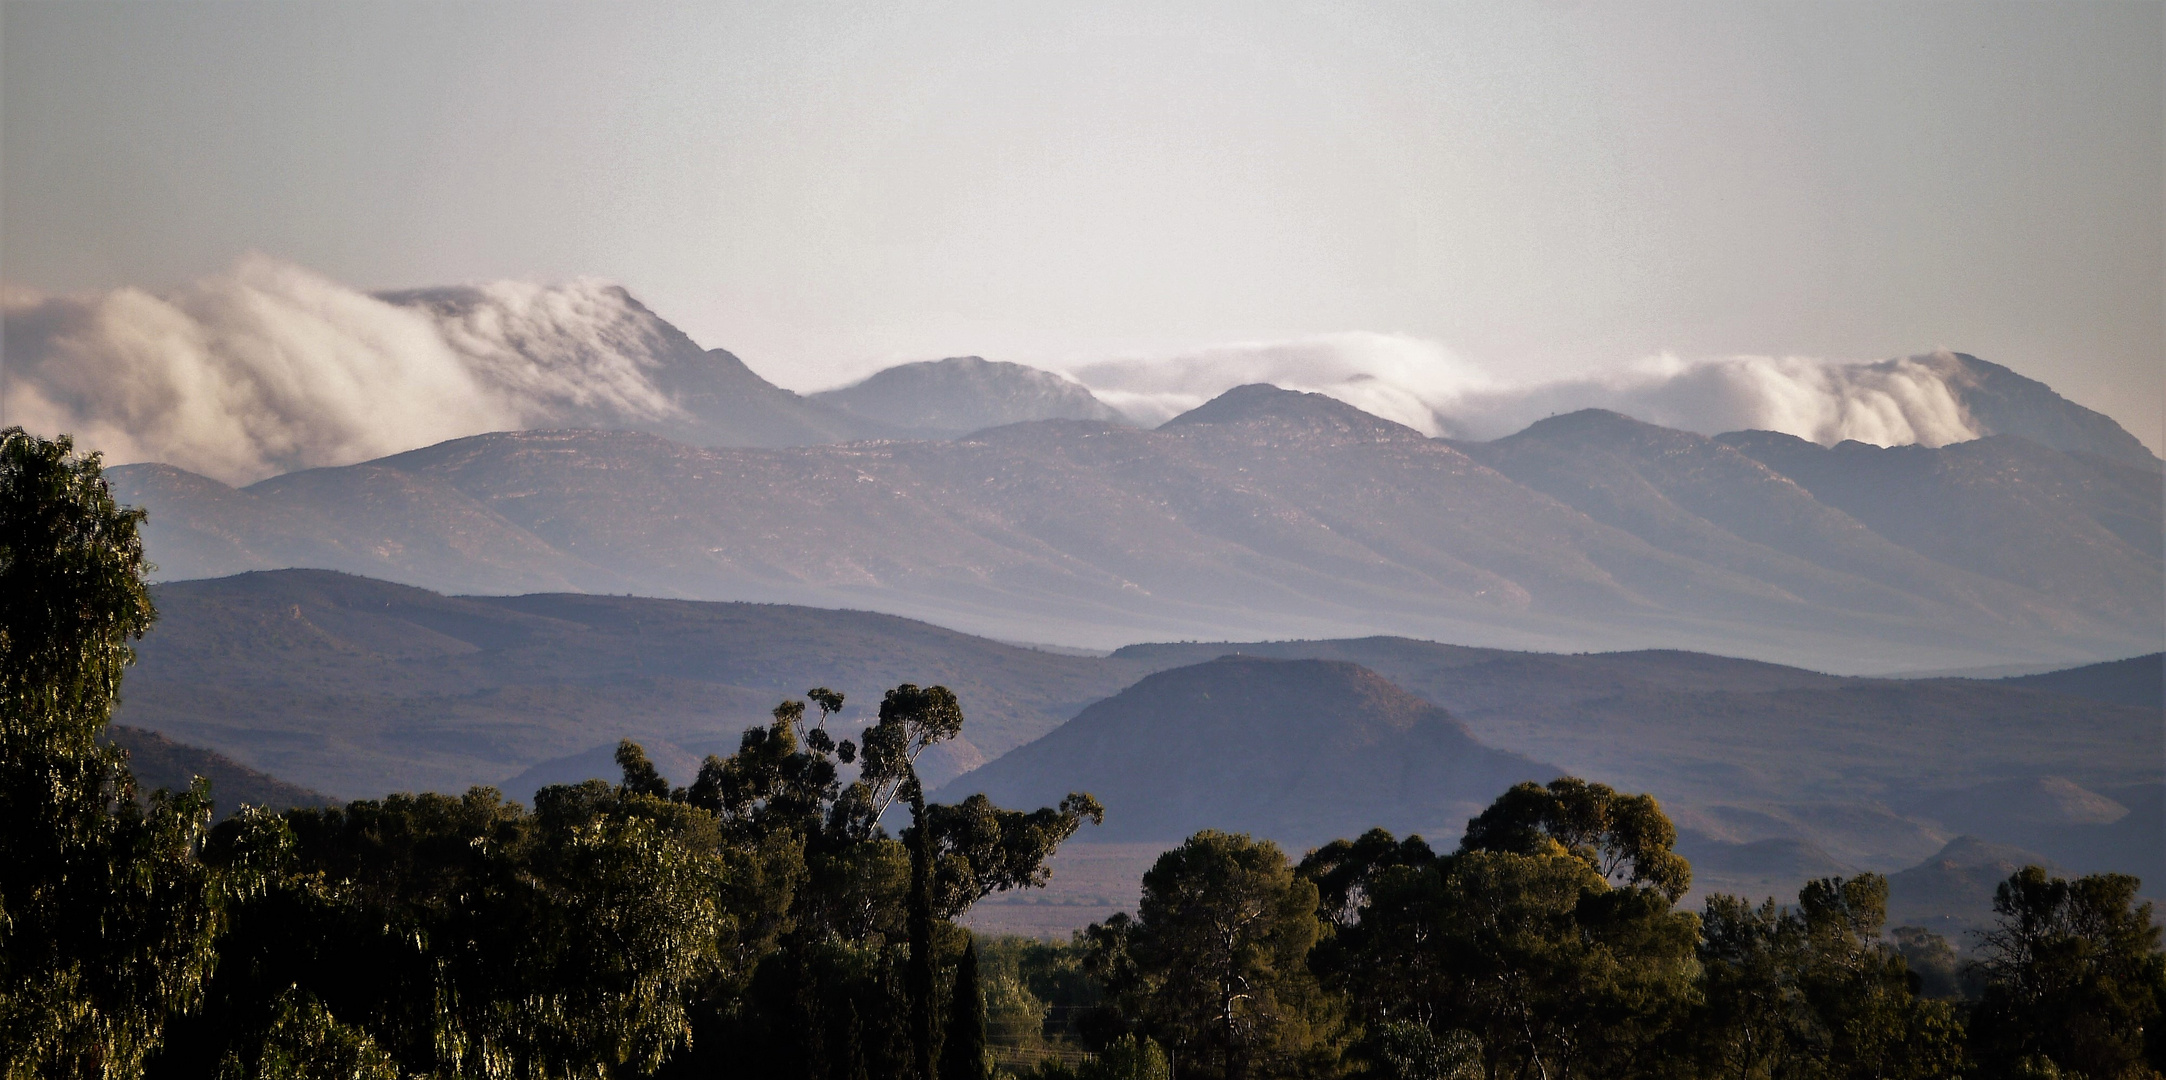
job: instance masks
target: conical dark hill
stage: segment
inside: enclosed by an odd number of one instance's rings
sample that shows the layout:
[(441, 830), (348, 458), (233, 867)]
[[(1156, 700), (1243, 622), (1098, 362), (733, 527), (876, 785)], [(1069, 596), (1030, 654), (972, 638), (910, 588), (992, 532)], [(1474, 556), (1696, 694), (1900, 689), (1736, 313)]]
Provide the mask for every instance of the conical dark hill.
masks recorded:
[(1514, 782), (1552, 779), (1560, 769), (1480, 744), (1448, 713), (1407, 693), (1367, 668), (1346, 662), (1228, 657), (1159, 673), (1087, 708), (1055, 731), (949, 783), (935, 798), (950, 803), (980, 790), (1005, 807), (1051, 805), (1069, 791), (1090, 791), (1107, 806), (1106, 823), (1082, 838), (1097, 841), (1172, 841), (1204, 828), (1241, 831), (1279, 841), (1295, 851), (1379, 825), (1399, 833), (1419, 832), (1445, 847), (1456, 843), (1469, 819)]

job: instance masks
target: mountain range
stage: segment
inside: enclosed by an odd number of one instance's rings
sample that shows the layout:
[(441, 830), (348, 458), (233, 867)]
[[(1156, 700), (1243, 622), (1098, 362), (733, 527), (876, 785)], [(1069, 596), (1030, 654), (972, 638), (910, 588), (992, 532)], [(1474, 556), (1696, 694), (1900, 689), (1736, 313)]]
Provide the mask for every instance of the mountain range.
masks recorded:
[(890, 611), (998, 638), (1106, 647), (1149, 638), (1339, 637), (1381, 632), (1539, 650), (1669, 645), (1856, 672), (2099, 659), (2158, 649), (2166, 631), (2159, 537), (2161, 502), (2157, 473), (2005, 436), (1940, 448), (1804, 450), (1758, 436), (1712, 439), (1593, 410), (1553, 418), (1490, 444), (1435, 440), (1322, 395), (1241, 386), (1152, 431), (1070, 419), (1015, 423), (952, 440), (878, 441), (768, 449), (702, 449), (644, 433), (579, 430), (505, 432), (462, 439), (360, 465), (289, 473), (238, 489), (164, 465), (125, 465), (108, 471), (120, 500), (149, 508), (149, 551), (168, 579), (297, 566), (337, 569), (454, 592), (572, 591), (784, 602)]
[[(381, 292), (374, 299), (426, 313), (484, 383), (517, 393), (539, 410), (528, 427), (642, 431), (694, 446), (785, 447), (869, 439), (948, 438), (1003, 424), (1051, 418), (1124, 422), (1128, 419), (1071, 379), (1032, 367), (971, 356), (898, 364), (848, 386), (803, 395), (775, 386), (726, 349), (705, 349), (618, 285), (536, 290), (515, 300), (502, 291), (478, 287), (447, 287)], [(605, 384), (580, 393), (580, 380)], [(549, 383), (552, 392), (537, 392), (537, 383)]]
[(1864, 679), (1687, 652), (1532, 653), (1393, 639), (1137, 644), (1100, 657), (1019, 647), (888, 615), (790, 606), (575, 595), (457, 597), (325, 571), (276, 571), (156, 586), (160, 616), (126, 681), (119, 722), (219, 753), (246, 767), (340, 798), (495, 784), (524, 799), (540, 784), (616, 775), (610, 753), (619, 738), (640, 740), (671, 780), (688, 783), (701, 755), (726, 752), (780, 700), (825, 685), (848, 695), (842, 730), (864, 723), (882, 690), (905, 681), (956, 688), (969, 719), (962, 736), (919, 763), (943, 801), (983, 789), (1034, 806), (1076, 789), (1098, 793), (1112, 816), (1085, 841), (1167, 842), (1201, 827), (1248, 827), (1295, 847), (1376, 823), (1452, 841), (1467, 812), (1512, 782), (1570, 773), (1659, 796), (1706, 882), (1779, 892), (1816, 873), (1910, 867), (1964, 834), (2042, 852), (2063, 867), (2131, 869), (2166, 885), (2166, 869), (2144, 870), (2166, 847), (2166, 705), (2160, 656), (2015, 679)]
[[(704, 348), (619, 287), (584, 281), (561, 287), (494, 285), (387, 292), (359, 299), (415, 326), (524, 425), (339, 467), (293, 470), (239, 487), (168, 464), (129, 464), (108, 471), (121, 500), (150, 510), (146, 541), (165, 581), (295, 567), (334, 569), (454, 593), (584, 592), (780, 602), (886, 611), (1003, 639), (1110, 648), (1140, 640), (1395, 635), (1526, 649), (1686, 648), (1854, 673), (2066, 665), (2166, 646), (2166, 528), (2156, 456), (2114, 422), (2005, 367), (1951, 351), (1887, 362), (1943, 391), (1975, 440), (1942, 446), (1817, 445), (1766, 430), (1703, 436), (1592, 409), (1552, 416), (1490, 443), (1433, 438), (1330, 397), (1256, 385), (1235, 387), (1149, 431), (1135, 427), (1083, 385), (1044, 370), (968, 356), (894, 366), (852, 385), (805, 396), (772, 385), (726, 350)], [(68, 362), (61, 306), (10, 317), (33, 368)]]
[[(570, 426), (641, 430), (700, 446), (785, 446), (881, 437), (951, 437), (1010, 423), (1043, 419), (1124, 420), (1123, 416), (1070, 378), (1018, 364), (965, 357), (899, 364), (845, 387), (800, 396), (766, 382), (725, 349), (704, 349), (621, 287), (591, 282), (551, 288), (453, 287), (381, 292), (374, 299), (427, 313), (483, 382), (547, 403), (526, 427)], [(1961, 414), (1963, 426), (1981, 436), (2014, 435), (2064, 452), (2085, 453), (2156, 472), (2161, 459), (2109, 417), (2066, 400), (2044, 383), (1972, 355), (1944, 350), (1865, 366), (1868, 371), (1915, 370), (1933, 380)], [(25, 333), (18, 344), (34, 355), (37, 335)]]

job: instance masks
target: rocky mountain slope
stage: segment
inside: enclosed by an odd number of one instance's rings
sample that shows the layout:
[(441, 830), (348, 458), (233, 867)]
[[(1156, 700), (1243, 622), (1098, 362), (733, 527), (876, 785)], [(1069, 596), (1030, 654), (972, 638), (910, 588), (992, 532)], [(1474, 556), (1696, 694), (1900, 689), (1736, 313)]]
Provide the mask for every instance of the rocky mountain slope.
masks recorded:
[(2037, 444), (2070, 453), (2085, 453), (2156, 472), (2162, 467), (2162, 460), (2111, 418), (2063, 398), (2044, 383), (1969, 354), (1944, 352), (1911, 358), (1940, 374), (1973, 424), (1982, 434), (2015, 436)]
[[(510, 432), (459, 440), (361, 465), (288, 474), (240, 490), (157, 465), (111, 470), (120, 499), (150, 508), (150, 551), (168, 579), (292, 565), (331, 568), (455, 591), (574, 590), (848, 606), (890, 611), (1007, 639), (1109, 645), (1146, 638), (1327, 637), (1384, 632), (1525, 648), (1608, 648), (1656, 644), (1748, 655), (1840, 671), (1935, 669), (2059, 658), (2074, 661), (2157, 650), (2166, 631), (2160, 558), (2132, 522), (2160, 519), (2160, 489), (2127, 481), (2133, 470), (2008, 439), (1899, 453), (1923, 463), (1890, 492), (1852, 497), (1814, 473), (1800, 481), (1741, 447), (1593, 412), (1560, 417), (1493, 444), (1449, 444), (1317, 395), (1253, 386), (1236, 389), (1152, 432), (1076, 420), (1018, 423), (947, 442), (876, 442), (780, 449), (699, 449), (628, 431)], [(2035, 467), (1983, 483), (1974, 460), (2005, 445)], [(1960, 539), (1914, 524), (1943, 506)], [(1987, 557), (1997, 545), (2026, 553), (2022, 560)]]
[(989, 361), (974, 356), (910, 363), (888, 368), (854, 384), (808, 395), (810, 401), (832, 405), (869, 420), (922, 433), (925, 437), (948, 438), (1007, 424), (1040, 420), (1076, 420), (1126, 422), (1121, 414), (1095, 397), (1086, 387), (1053, 373), (1013, 363)]

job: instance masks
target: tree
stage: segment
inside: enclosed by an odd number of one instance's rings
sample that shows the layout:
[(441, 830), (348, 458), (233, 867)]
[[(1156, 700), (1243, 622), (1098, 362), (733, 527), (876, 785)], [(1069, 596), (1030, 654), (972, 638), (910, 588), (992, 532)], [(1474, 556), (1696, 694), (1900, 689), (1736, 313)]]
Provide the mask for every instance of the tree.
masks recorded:
[(1695, 1037), (1710, 1074), (1742, 1080), (1793, 1075), (1797, 1047), (1804, 1043), (1807, 1014), (1795, 980), (1803, 948), (1802, 925), (1779, 908), (1771, 897), (1757, 907), (1737, 897), (1718, 894), (1708, 897), (1702, 916), (1702, 937), (1698, 952), (1701, 965), (1701, 1005), (1694, 1019)]
[(986, 1003), (979, 979), (978, 949), (974, 940), (967, 944), (957, 965), (953, 983), (953, 993), (940, 1055), (939, 1080), (987, 1080), (988, 1049)]
[(401, 1080), (396, 1061), (382, 1051), (367, 1033), (337, 1020), (311, 994), (291, 987), (276, 1000), (276, 1011), (258, 1046), (245, 1056), (240, 1052), (229, 1053), (220, 1064), (220, 1080)]
[(1673, 851), (1676, 830), (1651, 795), (1622, 795), (1605, 785), (1562, 776), (1545, 787), (1528, 782), (1515, 785), (1468, 825), (1461, 850), (1504, 852), (1528, 855), (1544, 854), (1549, 843), (1557, 845), (1613, 884), (1643, 886), (1659, 889), (1673, 904), (1690, 886), (1690, 865)]
[(1470, 1031), (1482, 1044), (1486, 1072), (1493, 1076), (1514, 1075), (1560, 1080), (1574, 1076), (1633, 1075), (1635, 1062), (1656, 1052), (1690, 1001), (1692, 958), (1698, 920), (1672, 910), (1664, 893), (1635, 885), (1616, 889), (1585, 861), (1559, 851), (1532, 855), (1478, 850), (1459, 852), (1444, 867), (1427, 921), (1440, 928), (1433, 967), (1441, 979), (1438, 1029)]
[(1930, 1078), (1959, 1076), (1963, 1064), (1962, 1031), (1949, 1004), (1920, 997), (1899, 950), (1882, 940), (1888, 884), (1884, 876), (1867, 873), (1850, 879), (1830, 878), (1810, 882), (1800, 891), (1796, 918), (1803, 944), (1796, 975), (1799, 993), (1810, 1015), (1800, 1052), (1821, 1064), (1822, 1074), (1848, 1078)]
[(2091, 875), (2072, 881), (2051, 877), (2036, 866), (2021, 869), (1995, 889), (1996, 926), (1982, 936), (1979, 969), (1987, 984), (1972, 1017), (1973, 1050), (1986, 1077), (2056, 1074), (2103, 1078), (2154, 1076), (2166, 1069), (2166, 1036), (2160, 1030), (2166, 998), (2166, 965), (2151, 902), (2137, 902), (2138, 879), (2118, 874)]
[(1670, 908), (1689, 880), (1689, 866), (1671, 850), (1675, 831), (1653, 800), (1565, 777), (1546, 786), (1527, 783), (1511, 788), (1471, 823), (1458, 851), (1440, 856), (1417, 836), (1398, 841), (1382, 829), (1323, 847), (1304, 860), (1300, 873), (1319, 885), (1320, 913), (1337, 928), (1315, 965), (1366, 1031), (1352, 1053), (1376, 1072), (1480, 1069), (1485, 1075), (1549, 1078), (1633, 1073), (1671, 1037), (1691, 998), (1696, 919)]
[(1155, 1041), (1130, 1034), (1119, 1037), (1076, 1070), (1077, 1080), (1172, 1080), (1171, 1065), (1162, 1049)]
[[(877, 720), (854, 741), (834, 739), (826, 724), (844, 705), (843, 695), (820, 687), (807, 693), (817, 715), (802, 701), (784, 701), (768, 725), (743, 732), (736, 754), (706, 759), (696, 780), (668, 798), (712, 813), (722, 834), (735, 846), (796, 852), (801, 868), (781, 906), (768, 905), (771, 944), (744, 985), (718, 983), (699, 996), (693, 1051), (672, 1063), (673, 1075), (849, 1076), (855, 1073), (932, 1077), (939, 1068), (941, 1014), (949, 1010), (941, 973), (968, 948), (969, 935), (950, 921), (991, 892), (1043, 884), (1046, 858), (1085, 821), (1103, 817), (1094, 798), (1073, 793), (1057, 807), (1028, 812), (1002, 810), (980, 796), (953, 807), (927, 803), (913, 765), (924, 750), (961, 732), (961, 704), (946, 687), (903, 684), (883, 695)], [(655, 788), (642, 757), (627, 764), (627, 787)], [(882, 824), (899, 803), (908, 809), (908, 824), (896, 838)], [(844, 766), (857, 770), (845, 783)]]
[(295, 1025), (354, 1036), (396, 1064), (398, 1075), (507, 1075), (540, 1080), (650, 1074), (690, 1039), (690, 993), (713, 973), (734, 928), (722, 909), (736, 867), (718, 847), (720, 832), (710, 814), (591, 780), (541, 790), (532, 813), (483, 787), (461, 796), (399, 795), (327, 809), (243, 814), (218, 826), (210, 851), (239, 894), (202, 1018), (181, 1024), (158, 1065), (166, 1075), (204, 1075), (229, 1058), (250, 1071), (293, 1054)]
[(1143, 878), (1143, 894), (1135, 921), (1119, 916), (1090, 930), (1092, 972), (1148, 1034), (1167, 1046), (1180, 1075), (1240, 1079), (1253, 1076), (1320, 1075), (1332, 1066), (1334, 1022), (1328, 1003), (1306, 962), (1322, 931), (1314, 883), (1298, 878), (1277, 845), (1245, 836), (1204, 830), (1161, 856)]
[(0, 433), (0, 819), (8, 824), (0, 833), (0, 1072), (9, 1077), (132, 1077), (159, 1044), (168, 1017), (193, 1005), (211, 965), (219, 912), (210, 872), (197, 857), (209, 816), (208, 787), (140, 798), (121, 751), (100, 743), (132, 648), (154, 619), (139, 528), (145, 515), (117, 506), (105, 482), (97, 454), (75, 454), (67, 437), (47, 441), (11, 427)]
[(1935, 1078), (1959, 1075), (1963, 1065), (1962, 1030), (1950, 1003), (1923, 998), (1899, 948), (1880, 939), (1888, 884), (1880, 875), (1866, 874), (1851, 879), (1827, 878), (1806, 884), (1793, 911), (1780, 911), (1771, 899), (1756, 907), (1738, 898), (1720, 895), (1708, 898), (1700, 948), (1703, 993), (1693, 1032), (1704, 1062), (1718, 1075), (1741, 1077)]

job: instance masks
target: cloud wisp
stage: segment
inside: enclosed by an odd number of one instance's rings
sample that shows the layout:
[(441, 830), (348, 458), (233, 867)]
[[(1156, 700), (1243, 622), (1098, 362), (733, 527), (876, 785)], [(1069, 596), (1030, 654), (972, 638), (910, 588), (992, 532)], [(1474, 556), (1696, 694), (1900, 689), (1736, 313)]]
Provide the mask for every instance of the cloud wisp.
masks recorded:
[(1825, 445), (1851, 439), (1883, 445), (1944, 445), (1981, 435), (1940, 366), (1923, 357), (1862, 364), (1801, 357), (1746, 356), (1688, 361), (1664, 354), (1603, 373), (1527, 385), (1506, 385), (1434, 342), (1399, 335), (1342, 333), (1296, 340), (1219, 346), (1166, 358), (1137, 358), (1080, 365), (1070, 372), (1103, 399), (1145, 424), (1157, 423), (1237, 385), (1264, 381), (1284, 388), (1322, 393), (1431, 435), (1483, 440), (1505, 436), (1547, 416), (1587, 408), (1607, 408), (1655, 424), (1708, 434), (1748, 428), (1781, 431)]
[(556, 424), (627, 423), (671, 416), (677, 409), (649, 379), (663, 345), (653, 318), (616, 287), (591, 280), (551, 286), (511, 283), (411, 295), (396, 303), (355, 290), (288, 263), (251, 255), (231, 269), (163, 297), (129, 287), (86, 298), (10, 294), (5, 300), (6, 420), (41, 433), (68, 432), (115, 463), (158, 460), (236, 484), (296, 469), (347, 464), (481, 432)]

